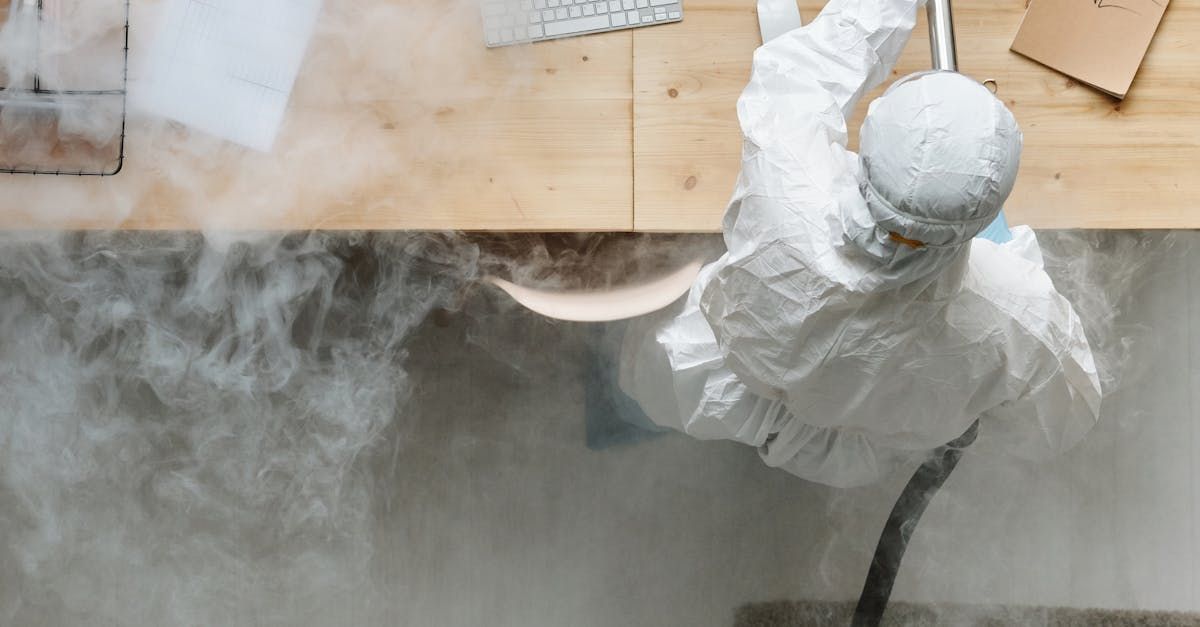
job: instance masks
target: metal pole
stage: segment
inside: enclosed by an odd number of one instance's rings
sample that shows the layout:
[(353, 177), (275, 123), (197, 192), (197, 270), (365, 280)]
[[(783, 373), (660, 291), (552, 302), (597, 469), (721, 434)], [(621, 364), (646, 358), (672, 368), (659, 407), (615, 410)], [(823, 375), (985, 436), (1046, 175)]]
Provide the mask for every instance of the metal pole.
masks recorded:
[(932, 59), (933, 69), (938, 70), (958, 71), (956, 46), (951, 4), (951, 0), (927, 0), (927, 11)]

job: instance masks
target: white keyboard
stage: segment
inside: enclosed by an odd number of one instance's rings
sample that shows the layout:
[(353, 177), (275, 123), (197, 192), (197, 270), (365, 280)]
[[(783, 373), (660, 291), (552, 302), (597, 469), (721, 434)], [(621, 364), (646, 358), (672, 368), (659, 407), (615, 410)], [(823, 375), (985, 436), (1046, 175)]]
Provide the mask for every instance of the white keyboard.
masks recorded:
[(584, 34), (609, 31), (682, 21), (681, 0), (482, 0), (485, 39), (488, 48), (567, 37)]

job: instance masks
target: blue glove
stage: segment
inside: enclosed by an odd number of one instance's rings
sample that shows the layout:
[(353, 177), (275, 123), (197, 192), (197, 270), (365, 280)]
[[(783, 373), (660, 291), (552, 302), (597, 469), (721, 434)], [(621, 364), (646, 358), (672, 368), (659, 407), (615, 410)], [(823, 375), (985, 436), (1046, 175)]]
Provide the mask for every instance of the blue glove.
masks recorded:
[(986, 239), (994, 242), (998, 244), (1003, 244), (1011, 241), (1013, 237), (1002, 210), (993, 222), (985, 229), (976, 235), (976, 237)]

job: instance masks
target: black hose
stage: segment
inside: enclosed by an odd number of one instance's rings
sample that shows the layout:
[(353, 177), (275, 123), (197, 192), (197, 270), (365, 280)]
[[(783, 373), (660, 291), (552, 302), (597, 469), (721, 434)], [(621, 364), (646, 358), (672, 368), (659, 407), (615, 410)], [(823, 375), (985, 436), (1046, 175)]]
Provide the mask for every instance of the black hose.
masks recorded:
[(899, 496), (884, 527), (852, 620), (852, 627), (874, 627), (880, 624), (888, 603), (905, 550), (915, 528), (930, 501), (951, 474), (961, 457), (964, 449), (975, 441), (978, 431), (978, 420), (962, 436), (934, 451), (929, 459), (918, 468)]

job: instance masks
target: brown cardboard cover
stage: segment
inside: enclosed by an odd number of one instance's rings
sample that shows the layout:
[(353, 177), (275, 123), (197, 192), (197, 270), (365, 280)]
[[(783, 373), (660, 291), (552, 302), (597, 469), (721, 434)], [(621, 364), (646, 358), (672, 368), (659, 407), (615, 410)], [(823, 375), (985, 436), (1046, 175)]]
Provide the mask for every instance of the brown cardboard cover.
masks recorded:
[(1011, 47), (1014, 51), (1119, 98), (1126, 96), (1165, 11), (1169, 0), (1033, 0)]

